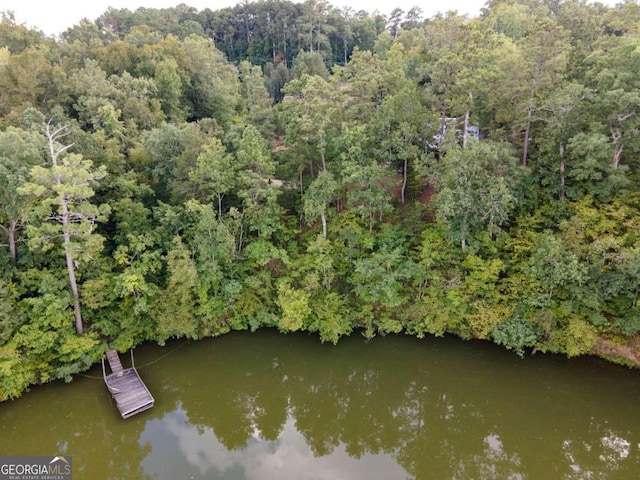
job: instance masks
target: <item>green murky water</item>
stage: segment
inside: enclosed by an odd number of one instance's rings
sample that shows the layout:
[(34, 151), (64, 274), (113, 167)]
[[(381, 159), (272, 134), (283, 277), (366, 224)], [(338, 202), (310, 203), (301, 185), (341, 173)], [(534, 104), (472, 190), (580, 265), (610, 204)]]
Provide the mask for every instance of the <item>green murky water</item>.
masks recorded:
[[(238, 333), (199, 342), (173, 342), (162, 348), (150, 344), (136, 349), (136, 367), (157, 401), (153, 409), (123, 421), (100, 378), (78, 377), (71, 384), (57, 383), (36, 388), (16, 401), (0, 404), (0, 455), (70, 455), (73, 459), (75, 479), (243, 479), (251, 480), (496, 479), (640, 479), (640, 373), (590, 358), (572, 359), (540, 355), (522, 360), (488, 343), (433, 338), (422, 340), (401, 336), (388, 336), (367, 342), (356, 334), (336, 345), (322, 345), (315, 337), (264, 332)], [(99, 377), (102, 369), (95, 367), (88, 375)]]

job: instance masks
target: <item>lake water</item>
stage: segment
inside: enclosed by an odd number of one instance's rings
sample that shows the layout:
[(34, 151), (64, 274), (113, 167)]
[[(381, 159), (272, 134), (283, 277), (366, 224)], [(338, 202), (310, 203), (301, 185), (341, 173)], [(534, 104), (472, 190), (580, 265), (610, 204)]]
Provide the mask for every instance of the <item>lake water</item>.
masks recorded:
[[(487, 342), (464, 342), (455, 338), (418, 339), (405, 336), (385, 336), (368, 341), (356, 334), (335, 346), (320, 343), (316, 337), (303, 334), (282, 335), (274, 331), (240, 332), (198, 342), (173, 341), (166, 346), (144, 345), (135, 350), (136, 367), (157, 401), (154, 408), (123, 421), (103, 382), (99, 365), (70, 384), (58, 382), (33, 389), (16, 401), (0, 403), (0, 455), (71, 455), (76, 479), (374, 480), (413, 479), (640, 479), (640, 371), (612, 365), (597, 359), (538, 355), (522, 359)], [(130, 358), (121, 354), (126, 367)]]

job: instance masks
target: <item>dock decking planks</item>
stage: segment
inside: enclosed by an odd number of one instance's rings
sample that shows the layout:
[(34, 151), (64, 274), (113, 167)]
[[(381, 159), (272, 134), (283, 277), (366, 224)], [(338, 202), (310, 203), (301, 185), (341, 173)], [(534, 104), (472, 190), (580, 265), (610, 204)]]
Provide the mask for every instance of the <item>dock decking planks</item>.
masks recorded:
[(110, 367), (113, 374), (121, 374), (124, 370), (121, 363), (119, 356), (116, 350), (108, 348), (105, 353)]
[(154, 406), (154, 399), (144, 383), (142, 381), (137, 371), (133, 366), (127, 369), (123, 368), (118, 355), (115, 350), (108, 348), (106, 352), (106, 357), (112, 373), (107, 376), (104, 367), (104, 358), (103, 361), (103, 374), (104, 380), (123, 418), (127, 418)]

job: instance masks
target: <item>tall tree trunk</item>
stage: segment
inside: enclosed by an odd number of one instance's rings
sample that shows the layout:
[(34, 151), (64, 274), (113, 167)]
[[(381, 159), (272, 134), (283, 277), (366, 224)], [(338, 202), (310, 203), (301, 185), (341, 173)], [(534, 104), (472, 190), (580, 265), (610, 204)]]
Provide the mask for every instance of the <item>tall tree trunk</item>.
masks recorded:
[(300, 190), (301, 198), (304, 194), (303, 177), (303, 172), (301, 169), (299, 172), (299, 180)]
[(327, 240), (327, 217), (325, 212), (322, 212), (321, 217), (322, 224), (323, 230), (323, 239)]
[(408, 174), (408, 159), (406, 158), (404, 159), (403, 170), (403, 180), (401, 190), (401, 202), (403, 206), (405, 203), (405, 193), (407, 184)]
[(222, 202), (222, 196), (221, 194), (217, 194), (218, 203), (218, 207), (219, 219), (222, 219), (222, 206), (221, 208)]
[(529, 135), (530, 137), (531, 117), (532, 115), (530, 106), (527, 109), (527, 121), (525, 131), (525, 136), (523, 148), (523, 152), (522, 165), (526, 167), (528, 162), (528, 152), (530, 140)]
[(467, 149), (468, 135), (469, 126), (471, 107), (472, 109), (473, 96), (473, 92), (469, 90), (469, 97), (470, 101), (466, 108), (464, 120), (463, 133), (463, 149)]
[(530, 142), (530, 135), (534, 103), (538, 77), (540, 72), (542, 60), (539, 55), (535, 68), (531, 86), (528, 104), (526, 108), (526, 112), (527, 116), (524, 140), (523, 151), (522, 165), (526, 167), (528, 162), (528, 153)]
[(251, 58), (250, 54), (251, 50), (251, 31), (249, 27), (248, 20), (248, 19), (245, 11), (245, 15), (243, 19), (244, 20), (246, 36), (247, 46), (247, 54), (248, 58), (251, 63)]
[(15, 233), (17, 229), (17, 220), (10, 220), (9, 226), (7, 227), (0, 225), (0, 229), (6, 233), (8, 240), (8, 245), (10, 253), (11, 262), (15, 265), (17, 260), (17, 251), (15, 237)]
[(343, 43), (344, 49), (344, 61), (343, 66), (346, 66), (347, 64), (347, 44), (346, 39)]
[[(303, 171), (299, 169), (299, 177), (300, 195), (300, 199), (304, 198), (303, 176)], [(300, 213), (299, 224), (301, 229), (303, 228), (305, 223), (304, 220), (304, 210), (300, 208)]]
[(83, 335), (83, 324), (80, 305), (79, 294), (75, 273), (73, 256), (71, 250), (71, 239), (68, 230), (68, 211), (65, 199), (62, 199), (62, 215), (63, 233), (65, 254), (71, 291), (74, 299), (75, 327), (78, 335)]
[[(71, 250), (71, 240), (69, 231), (70, 215), (67, 200), (63, 192), (60, 196), (60, 202), (62, 213), (62, 218), (64, 247), (70, 285), (74, 299), (75, 327), (78, 335), (83, 335), (83, 325), (77, 284), (74, 267), (74, 262)], [(45, 134), (48, 140), (49, 148), (53, 167), (57, 167), (57, 159), (62, 153), (73, 146), (73, 143), (62, 147), (56, 147), (56, 141), (61, 137), (66, 135), (66, 126), (58, 128), (52, 132), (50, 129), (50, 122), (46, 124)], [(56, 183), (60, 184), (60, 178), (56, 177)]]
[(15, 265), (17, 261), (17, 252), (15, 236), (17, 228), (17, 220), (11, 220), (10, 225), (8, 231), (8, 239), (10, 254), (11, 262)]
[(559, 197), (562, 201), (565, 197), (565, 160), (564, 156), (565, 152), (565, 148), (564, 143), (561, 142), (559, 147), (560, 163), (560, 190)]
[(326, 171), (325, 147), (325, 142), (324, 135), (321, 131), (319, 141), (320, 145), (321, 161), (322, 167), (322, 171)]
[(286, 24), (284, 25), (283, 44), (283, 49), (284, 63), (288, 68), (287, 53), (287, 31)]
[(618, 168), (623, 150), (624, 146), (622, 144), (618, 144), (615, 149), (613, 159), (611, 164), (615, 167), (613, 168)]

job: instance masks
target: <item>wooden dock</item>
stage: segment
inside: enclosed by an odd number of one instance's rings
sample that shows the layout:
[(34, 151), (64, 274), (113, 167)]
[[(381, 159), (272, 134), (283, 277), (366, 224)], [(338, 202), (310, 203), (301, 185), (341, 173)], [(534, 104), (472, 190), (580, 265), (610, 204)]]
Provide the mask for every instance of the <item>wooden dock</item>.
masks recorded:
[(135, 368), (133, 360), (133, 353), (131, 354), (132, 364), (131, 368), (123, 368), (118, 353), (111, 348), (107, 348), (106, 353), (106, 358), (112, 373), (108, 375), (106, 373), (104, 359), (102, 360), (103, 374), (104, 380), (123, 418), (128, 418), (138, 413), (148, 409), (154, 406), (154, 399), (139, 375)]

